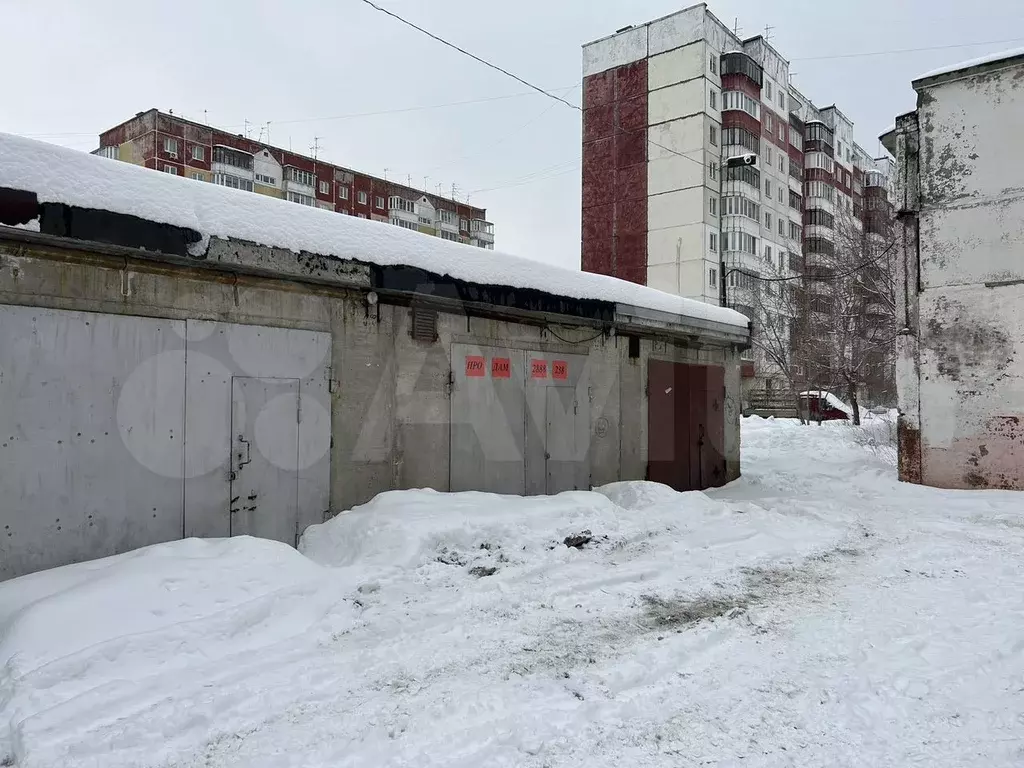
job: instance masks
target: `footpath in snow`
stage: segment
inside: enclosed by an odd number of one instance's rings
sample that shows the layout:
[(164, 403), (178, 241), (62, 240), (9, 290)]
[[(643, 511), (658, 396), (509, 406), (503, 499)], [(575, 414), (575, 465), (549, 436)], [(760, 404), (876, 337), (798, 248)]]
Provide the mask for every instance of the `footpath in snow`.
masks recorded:
[(417, 766), (1020, 766), (1024, 759), (1024, 495), (1010, 492), (951, 492), (898, 484), (889, 421), (871, 418), (863, 429), (837, 423), (818, 426), (752, 418), (743, 422), (744, 478), (715, 492), (679, 494), (654, 484), (628, 483), (541, 499), (413, 491), (388, 493), (305, 534), (300, 549), (249, 538), (176, 542), (0, 583), (0, 766), (111, 766)]

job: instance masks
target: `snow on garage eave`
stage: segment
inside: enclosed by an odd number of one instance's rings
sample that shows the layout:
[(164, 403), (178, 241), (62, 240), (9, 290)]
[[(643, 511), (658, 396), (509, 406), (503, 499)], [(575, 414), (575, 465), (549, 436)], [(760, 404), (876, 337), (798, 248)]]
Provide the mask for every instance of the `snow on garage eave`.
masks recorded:
[(212, 236), (384, 266), (407, 266), (477, 284), (532, 289), (566, 297), (641, 307), (682, 317), (747, 329), (747, 317), (731, 309), (714, 306), (606, 276), (567, 269), (524, 258), (452, 242), (377, 221), (348, 216), (253, 193), (201, 182), (21, 137), (0, 133), (0, 186), (34, 192), (40, 203), (59, 203), (135, 216), (146, 220), (194, 230), (203, 236), (199, 247), (204, 249)]

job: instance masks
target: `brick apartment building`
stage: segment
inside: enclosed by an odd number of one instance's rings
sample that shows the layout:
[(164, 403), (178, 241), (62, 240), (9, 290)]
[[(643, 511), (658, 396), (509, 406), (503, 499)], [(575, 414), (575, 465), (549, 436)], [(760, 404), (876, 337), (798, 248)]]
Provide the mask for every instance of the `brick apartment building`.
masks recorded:
[[(853, 122), (835, 106), (819, 108), (790, 85), (789, 62), (761, 36), (742, 39), (701, 4), (583, 46), (584, 95), (582, 217), (582, 269), (611, 275), (717, 305), (724, 293), (728, 305), (748, 315), (759, 328), (753, 293), (760, 277), (793, 278), (816, 266), (816, 257), (834, 252), (841, 228), (849, 223), (877, 242), (890, 237), (892, 160), (887, 156), (875, 158), (853, 141)], [(745, 391), (764, 390), (780, 384), (756, 346), (747, 353)], [(752, 155), (750, 163), (727, 168), (726, 159)], [(810, 312), (830, 310), (812, 299)]]
[(449, 240), (493, 250), (494, 243), (493, 224), (486, 219), (487, 210), (266, 144), (252, 139), (151, 109), (101, 133), (95, 154), (198, 180), (222, 185), (399, 226)]

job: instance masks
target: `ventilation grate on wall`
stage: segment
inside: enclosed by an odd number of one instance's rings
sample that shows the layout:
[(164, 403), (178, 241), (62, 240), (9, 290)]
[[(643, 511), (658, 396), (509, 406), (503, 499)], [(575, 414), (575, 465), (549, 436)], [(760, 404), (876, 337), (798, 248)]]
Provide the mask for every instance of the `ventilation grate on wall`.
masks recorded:
[(411, 307), (411, 313), (410, 334), (412, 338), (418, 341), (430, 343), (434, 342), (438, 339), (437, 328), (437, 318), (438, 314), (435, 310), (419, 307)]

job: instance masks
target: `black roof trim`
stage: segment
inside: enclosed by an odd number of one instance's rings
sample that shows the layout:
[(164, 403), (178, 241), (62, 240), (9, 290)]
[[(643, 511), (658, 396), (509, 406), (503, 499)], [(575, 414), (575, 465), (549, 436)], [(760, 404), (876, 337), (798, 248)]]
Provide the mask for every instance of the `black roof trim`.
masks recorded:
[(458, 302), (467, 305), (488, 305), (513, 309), (526, 312), (577, 317), (608, 325), (615, 324), (616, 308), (614, 303), (605, 301), (564, 297), (533, 289), (477, 284), (407, 266), (383, 266), (370, 264), (372, 287), (380, 292), (409, 294)]

